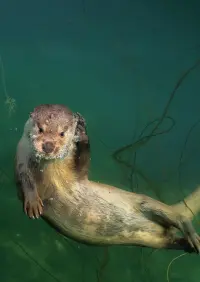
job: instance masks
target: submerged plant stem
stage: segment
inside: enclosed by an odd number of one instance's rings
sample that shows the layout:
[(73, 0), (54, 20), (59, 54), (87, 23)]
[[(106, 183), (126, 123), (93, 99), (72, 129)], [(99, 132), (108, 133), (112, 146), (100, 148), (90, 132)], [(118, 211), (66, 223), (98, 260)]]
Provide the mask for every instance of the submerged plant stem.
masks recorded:
[[(130, 168), (131, 166), (131, 179), (132, 181), (133, 177), (136, 167), (136, 164), (137, 150), (146, 144), (155, 136), (167, 133), (171, 131), (175, 124), (174, 118), (167, 116), (168, 112), (172, 102), (177, 92), (177, 91), (180, 87), (189, 74), (200, 65), (200, 60), (198, 60), (187, 70), (186, 70), (176, 83), (174, 88), (170, 95), (167, 103), (160, 118), (154, 120), (148, 123), (142, 131), (140, 135), (138, 140), (131, 144), (122, 147), (115, 151), (112, 155), (115, 160), (117, 162)], [(133, 161), (133, 163), (131, 164), (121, 159), (121, 154), (126, 151), (131, 149), (134, 154)], [(168, 119), (172, 121), (171, 125), (168, 130), (163, 130), (165, 131), (158, 132), (158, 130), (165, 119)], [(143, 136), (144, 133), (148, 127), (154, 123), (156, 123), (152, 130), (151, 130), (150, 134)], [(131, 185), (132, 185), (133, 180), (132, 182), (131, 180)]]
[(10, 116), (15, 112), (16, 108), (16, 100), (10, 96), (8, 94), (6, 84), (5, 71), (2, 58), (0, 54), (0, 58), (1, 74), (1, 78), (3, 86), (3, 89), (5, 97), (5, 105), (6, 105), (8, 109), (9, 115)]

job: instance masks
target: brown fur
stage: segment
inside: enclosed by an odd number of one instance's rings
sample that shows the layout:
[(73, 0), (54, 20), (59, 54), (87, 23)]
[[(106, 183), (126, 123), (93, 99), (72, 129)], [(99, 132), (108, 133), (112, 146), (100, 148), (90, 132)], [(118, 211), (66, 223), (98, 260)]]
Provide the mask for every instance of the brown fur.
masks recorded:
[(43, 195), (42, 198), (45, 199), (47, 198), (46, 191), (48, 191), (50, 186), (51, 187), (57, 187), (57, 191), (60, 193), (64, 193), (63, 192), (67, 187), (71, 187), (76, 180), (77, 178), (76, 174), (72, 174), (71, 171), (74, 171), (75, 167), (75, 165), (72, 159), (71, 158), (69, 159), (65, 159), (61, 161), (60, 160), (56, 160), (52, 162), (50, 161), (48, 165), (44, 167), (41, 165), (33, 169), (33, 176), (37, 183), (37, 189), (40, 193), (38, 194)]
[(73, 114), (68, 108), (61, 105), (40, 105), (34, 109), (33, 113), (31, 113), (31, 118), (33, 125), (32, 131), (30, 134), (32, 141), (34, 147), (38, 154), (38, 156), (45, 157), (43, 150), (43, 146), (48, 142), (52, 144), (53, 151), (48, 154), (48, 157), (52, 158), (56, 158), (60, 154), (62, 154), (62, 150), (65, 144), (70, 144), (68, 129), (72, 126), (73, 120)]
[[(127, 244), (138, 245), (156, 248), (163, 248), (182, 249), (189, 252), (195, 251), (200, 252), (200, 241), (185, 211), (181, 208), (182, 205), (172, 207), (146, 196), (124, 191), (115, 187), (104, 184), (96, 183), (88, 180), (87, 174), (89, 163), (89, 141), (85, 132), (84, 123), (80, 115), (76, 115), (74, 122), (68, 123), (67, 132), (65, 141), (68, 149), (68, 154), (61, 158), (46, 159), (43, 154), (39, 162), (35, 161), (35, 156), (33, 151), (25, 134), (19, 143), (17, 153), (16, 173), (20, 183), (19, 187), (24, 197), (24, 202), (27, 203), (26, 208), (30, 217), (42, 210), (43, 218), (52, 224), (63, 234), (88, 243), (103, 244)], [(61, 128), (66, 121), (71, 120), (73, 114), (67, 110), (64, 112), (62, 107), (52, 105), (52, 109), (55, 119), (53, 124), (57, 123)], [(33, 122), (31, 129), (35, 127), (35, 123), (43, 125), (47, 112), (51, 114), (51, 106), (41, 106), (37, 108), (32, 116)], [(176, 230), (180, 230), (183, 234), (184, 238), (175, 236)], [(57, 139), (56, 130), (55, 130), (52, 137)], [(59, 119), (61, 111), (63, 118), (65, 115), (65, 119)], [(41, 208), (41, 204), (40, 199), (45, 206)], [(77, 140), (79, 140), (79, 146), (77, 146)], [(25, 163), (28, 158), (28, 164)]]

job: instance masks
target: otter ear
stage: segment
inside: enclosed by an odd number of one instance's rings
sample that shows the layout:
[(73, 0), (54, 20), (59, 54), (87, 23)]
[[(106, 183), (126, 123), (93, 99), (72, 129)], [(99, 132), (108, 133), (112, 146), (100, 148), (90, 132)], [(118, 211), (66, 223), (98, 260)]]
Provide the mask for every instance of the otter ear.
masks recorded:
[(78, 114), (76, 112), (72, 114), (73, 118), (78, 122), (79, 118)]
[(75, 114), (74, 112), (74, 115), (77, 121), (77, 124), (75, 132), (75, 139), (76, 141), (74, 142), (82, 142), (82, 141), (84, 142), (88, 140), (86, 126), (86, 122), (84, 118), (80, 113), (76, 112)]
[(80, 142), (79, 126), (79, 122), (80, 118), (78, 113), (73, 113), (73, 117), (74, 119), (77, 123), (75, 131), (74, 140), (75, 143)]
[(73, 115), (77, 120), (77, 126), (81, 127), (83, 129), (87, 128), (86, 127), (86, 122), (84, 118), (80, 113), (76, 112), (77, 113), (73, 113)]

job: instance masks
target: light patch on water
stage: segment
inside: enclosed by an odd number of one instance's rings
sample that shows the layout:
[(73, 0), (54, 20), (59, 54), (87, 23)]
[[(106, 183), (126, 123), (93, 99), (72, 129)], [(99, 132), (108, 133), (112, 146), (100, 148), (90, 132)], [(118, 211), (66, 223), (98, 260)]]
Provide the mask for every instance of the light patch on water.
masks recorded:
[(59, 240), (55, 240), (55, 243), (56, 247), (59, 251), (63, 251), (64, 250), (64, 246), (63, 245)]

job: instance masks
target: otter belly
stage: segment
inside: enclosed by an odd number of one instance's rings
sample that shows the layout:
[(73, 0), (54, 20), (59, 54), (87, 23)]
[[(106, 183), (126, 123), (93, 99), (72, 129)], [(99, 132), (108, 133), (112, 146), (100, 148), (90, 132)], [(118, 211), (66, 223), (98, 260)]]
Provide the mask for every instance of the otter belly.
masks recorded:
[(160, 237), (163, 232), (163, 228), (160, 226), (144, 217), (140, 212), (133, 209), (128, 204), (120, 205), (108, 201), (89, 191), (88, 194), (85, 190), (84, 197), (78, 193), (70, 197), (58, 196), (55, 199), (46, 201), (44, 211), (43, 217), (57, 228), (62, 234), (87, 243), (98, 244), (124, 244), (145, 245), (153, 240)]

